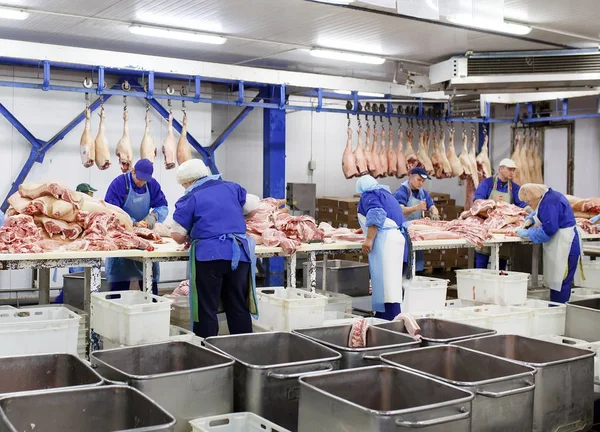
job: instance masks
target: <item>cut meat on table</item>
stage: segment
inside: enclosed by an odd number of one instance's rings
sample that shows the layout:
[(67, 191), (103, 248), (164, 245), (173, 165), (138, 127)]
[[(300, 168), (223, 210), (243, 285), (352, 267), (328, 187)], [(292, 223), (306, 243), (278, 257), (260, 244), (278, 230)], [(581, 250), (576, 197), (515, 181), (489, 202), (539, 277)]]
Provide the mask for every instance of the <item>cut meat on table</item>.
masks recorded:
[(22, 197), (19, 192), (16, 192), (8, 198), (8, 202), (13, 209), (18, 213), (24, 213), (26, 209), (29, 205), (32, 199)]
[(46, 183), (24, 183), (19, 186), (18, 191), (21, 196), (25, 198), (33, 199), (45, 196), (51, 196), (55, 198), (72, 204), (77, 207), (79, 207), (83, 196), (79, 193), (72, 190), (59, 183), (53, 182)]
[(0, 227), (0, 253), (43, 253), (44, 249), (38, 242), (42, 240), (42, 236), (41, 229), (37, 227), (32, 217), (25, 215), (18, 215), (6, 218), (4, 226)]
[(175, 168), (176, 164), (177, 141), (173, 131), (173, 125), (172, 127), (173, 118), (173, 114), (169, 112), (168, 120), (167, 135), (164, 141), (163, 140), (162, 150), (164, 157), (165, 168), (168, 170)]
[(342, 170), (346, 179), (349, 179), (358, 176), (358, 170), (355, 157), (352, 148), (352, 138), (353, 132), (351, 128), (347, 129), (348, 134), (346, 146), (343, 154), (342, 163)]
[(133, 233), (139, 237), (140, 237), (147, 240), (160, 241), (161, 237), (157, 234), (151, 230), (147, 228), (136, 227), (133, 229)]
[(155, 233), (161, 237), (165, 237), (170, 238), (171, 236), (171, 230), (169, 226), (165, 224), (157, 222), (152, 230)]
[(123, 130), (123, 134), (117, 144), (116, 150), (116, 154), (119, 159), (120, 166), (122, 173), (127, 173), (131, 170), (132, 166), (133, 152), (133, 148), (129, 133), (128, 124), (128, 111), (125, 110), (123, 116), (124, 121)]
[(86, 107), (85, 112), (85, 119), (84, 130), (80, 140), (80, 154), (82, 163), (85, 168), (89, 168), (94, 164), (95, 160), (95, 145), (93, 136), (91, 130), (91, 113), (89, 107)]
[(49, 196), (43, 196), (32, 200), (24, 212), (25, 214), (33, 216), (36, 215), (44, 215), (56, 219), (60, 219), (69, 222), (75, 222), (77, 215), (77, 211), (74, 205), (65, 201), (56, 199), (56, 198)]
[(76, 223), (69, 223), (62, 220), (53, 219), (46, 216), (34, 216), (34, 221), (42, 226), (51, 238), (56, 234), (64, 239), (73, 240), (76, 240), (83, 231), (82, 227)]
[(576, 218), (576, 222), (579, 228), (580, 228), (585, 232), (589, 234), (599, 234), (599, 226), (596, 224), (591, 223), (588, 219)]
[(585, 199), (577, 197), (570, 195), (565, 195), (570, 204), (574, 212), (586, 213), (590, 213), (594, 215), (600, 214), (600, 198), (589, 198)]
[(105, 127), (105, 111), (103, 106), (100, 111), (100, 117), (99, 128), (98, 133), (95, 140), (95, 158), (96, 166), (101, 170), (105, 170), (109, 168), (111, 163), (110, 160), (110, 153), (108, 141), (106, 136)]

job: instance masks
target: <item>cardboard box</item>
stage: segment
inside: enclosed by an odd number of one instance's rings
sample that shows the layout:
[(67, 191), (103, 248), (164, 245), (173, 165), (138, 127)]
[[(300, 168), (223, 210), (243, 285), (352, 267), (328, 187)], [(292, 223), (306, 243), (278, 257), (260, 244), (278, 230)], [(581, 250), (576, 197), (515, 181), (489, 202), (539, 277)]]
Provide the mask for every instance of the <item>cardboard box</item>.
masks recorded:
[(335, 207), (335, 208), (325, 204), (321, 204), (317, 207), (317, 211), (321, 214), (326, 215), (324, 214), (329, 214), (333, 215), (332, 218), (335, 218), (335, 214), (337, 213), (337, 207)]
[(446, 199), (434, 200), (434, 202), (437, 208), (440, 209), (440, 208), (453, 207), (456, 205), (456, 201), (453, 199), (448, 199), (450, 198)]
[(333, 225), (334, 227), (343, 228), (357, 229), (360, 228), (360, 224), (356, 221), (336, 221), (336, 225)]
[(452, 197), (448, 194), (434, 192), (430, 192), (429, 194), (434, 202), (446, 200), (450, 200), (451, 198)]
[(352, 209), (356, 211), (357, 211), (359, 200), (359, 198), (339, 198), (337, 207), (340, 209), (348, 210)]
[(338, 207), (337, 202), (338, 202), (338, 198), (334, 197), (317, 197), (317, 207), (321, 207), (321, 206), (329, 208), (336, 208)]

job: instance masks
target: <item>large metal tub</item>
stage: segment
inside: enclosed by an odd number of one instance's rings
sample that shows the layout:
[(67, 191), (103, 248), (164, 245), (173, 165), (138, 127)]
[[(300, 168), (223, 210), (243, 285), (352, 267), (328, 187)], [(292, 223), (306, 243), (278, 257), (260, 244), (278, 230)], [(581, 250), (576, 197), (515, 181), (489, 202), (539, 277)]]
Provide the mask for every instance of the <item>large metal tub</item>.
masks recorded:
[(588, 430), (593, 422), (593, 385), (594, 375), (593, 352), (567, 346), (514, 335), (499, 335), (489, 337), (467, 340), (455, 343), (461, 346), (526, 364), (537, 369), (534, 408), (534, 421), (533, 432), (556, 432)]
[(133, 432), (137, 431), (144, 432), (174, 432), (175, 419), (161, 407), (137, 390), (126, 386), (101, 386), (92, 388), (69, 390), (58, 390), (5, 397), (0, 400), (0, 432), (108, 432)]
[(342, 355), (340, 367), (342, 369), (354, 368), (373, 365), (373, 361), (380, 363), (379, 355), (388, 352), (393, 352), (420, 347), (420, 341), (415, 340), (409, 336), (393, 332), (380, 328), (369, 326), (367, 331), (365, 348), (349, 348), (348, 345), (349, 336), (352, 329), (352, 325), (344, 325), (342, 326), (336, 326), (301, 329), (294, 330), (293, 333), (299, 334), (335, 350)]
[(471, 426), (473, 431), (483, 432), (492, 431), (531, 432), (533, 423), (533, 410), (535, 385), (534, 380), (535, 369), (521, 364), (460, 347), (445, 345), (382, 355), (381, 359), (386, 363), (434, 378), (465, 389), (476, 394), (472, 405)]
[(91, 368), (74, 355), (68, 354), (47, 354), (41, 355), (6, 357), (0, 357), (0, 396), (4, 396), (17, 393), (56, 389), (65, 387), (74, 388), (99, 386), (103, 384), (103, 379)]
[(565, 328), (566, 336), (593, 342), (600, 340), (600, 298), (590, 298), (592, 299), (580, 300), (566, 303), (566, 326)]
[[(353, 297), (369, 295), (370, 280), (368, 263), (362, 263), (353, 261), (332, 259), (327, 261), (326, 274), (326, 290), (331, 292), (342, 293)], [(323, 269), (323, 261), (316, 262), (316, 289), (323, 289), (322, 285)], [(310, 289), (309, 262), (303, 263), (303, 277), (305, 288)]]
[(373, 366), (324, 374), (317, 376), (300, 378), (299, 432), (395, 432), (417, 427), (422, 432), (464, 432), (471, 431), (470, 420), (473, 395), (468, 392), (412, 372), (388, 366)]
[(207, 347), (217, 350), (230, 356), (236, 360), (234, 368), (234, 408), (236, 412), (248, 411), (259, 415), (285, 428), (293, 431), (297, 430), (299, 386), (298, 378), (306, 374), (317, 373), (339, 369), (341, 355), (333, 350), (299, 335), (281, 332), (247, 334), (207, 338), (204, 342)]
[[(84, 308), (84, 283), (85, 281), (84, 272), (76, 272), (76, 273), (63, 274), (63, 302), (70, 305), (83, 310)], [(107, 281), (104, 272), (101, 272), (101, 281), (100, 292), (105, 292), (110, 291), (110, 285)]]
[(190, 432), (189, 421), (196, 418), (233, 412), (233, 360), (211, 350), (186, 342), (171, 342), (137, 346), (91, 353), (91, 362), (101, 375), (112, 381), (123, 381), (145, 394), (163, 407), (177, 419), (176, 432)]
[[(496, 331), (459, 323), (432, 318), (422, 318), (416, 320), (421, 329), (420, 333), (422, 342), (422, 346), (430, 346), (447, 344), (456, 341), (495, 334)], [(403, 322), (404, 321), (392, 321), (374, 326), (401, 333), (408, 333)]]

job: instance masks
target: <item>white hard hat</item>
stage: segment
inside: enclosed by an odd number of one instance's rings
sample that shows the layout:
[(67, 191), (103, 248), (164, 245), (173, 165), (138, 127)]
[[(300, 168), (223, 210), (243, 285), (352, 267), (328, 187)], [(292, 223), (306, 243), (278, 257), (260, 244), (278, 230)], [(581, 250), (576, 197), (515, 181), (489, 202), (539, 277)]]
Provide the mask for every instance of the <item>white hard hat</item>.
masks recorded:
[(508, 158), (505, 158), (500, 162), (499, 167), (504, 167), (502, 166), (509, 168), (517, 168), (517, 166), (514, 161)]
[(202, 160), (198, 159), (190, 159), (180, 165), (177, 171), (176, 178), (177, 182), (181, 185), (193, 182), (201, 178), (203, 178), (211, 174), (210, 170), (205, 165)]

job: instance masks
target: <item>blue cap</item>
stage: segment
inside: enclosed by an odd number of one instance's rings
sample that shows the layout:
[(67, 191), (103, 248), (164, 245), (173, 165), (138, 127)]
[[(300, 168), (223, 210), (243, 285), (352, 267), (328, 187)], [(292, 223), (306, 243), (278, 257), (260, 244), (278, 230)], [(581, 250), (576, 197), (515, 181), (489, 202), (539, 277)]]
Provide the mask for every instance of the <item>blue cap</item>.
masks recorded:
[(136, 178), (142, 181), (148, 182), (152, 180), (153, 168), (153, 164), (147, 159), (140, 159), (134, 166)]
[(431, 179), (431, 178), (427, 173), (427, 172), (424, 168), (420, 167), (415, 167), (410, 171), (410, 175), (416, 174), (421, 176), (424, 179)]

